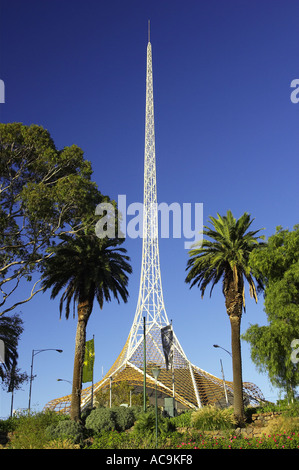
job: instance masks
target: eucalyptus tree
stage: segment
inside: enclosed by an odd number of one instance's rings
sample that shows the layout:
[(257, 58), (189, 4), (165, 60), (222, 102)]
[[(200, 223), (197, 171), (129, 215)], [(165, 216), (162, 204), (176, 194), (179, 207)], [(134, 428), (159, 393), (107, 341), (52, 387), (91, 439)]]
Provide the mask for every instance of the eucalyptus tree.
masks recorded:
[(103, 196), (92, 179), (92, 166), (85, 158), (82, 150), (74, 144), (58, 151), (49, 132), (38, 125), (26, 126), (20, 123), (0, 124), (0, 315), (13, 310), (20, 304), (24, 304), (40, 291), (40, 268), (44, 259), (52, 255), (46, 248), (55, 244), (60, 234), (67, 233), (78, 233), (95, 224), (95, 208), (100, 203), (110, 199)]
[(258, 370), (267, 374), (272, 385), (285, 391), (288, 397), (292, 401), (299, 383), (299, 370), (298, 366), (299, 340), (299, 225), (295, 225), (292, 231), (278, 226), (276, 232), (268, 238), (266, 248), (252, 253), (250, 260), (253, 269), (260, 273), (265, 284), (264, 295), (264, 310), (267, 316), (268, 324), (261, 326), (253, 323), (242, 336), (251, 346), (251, 357)]

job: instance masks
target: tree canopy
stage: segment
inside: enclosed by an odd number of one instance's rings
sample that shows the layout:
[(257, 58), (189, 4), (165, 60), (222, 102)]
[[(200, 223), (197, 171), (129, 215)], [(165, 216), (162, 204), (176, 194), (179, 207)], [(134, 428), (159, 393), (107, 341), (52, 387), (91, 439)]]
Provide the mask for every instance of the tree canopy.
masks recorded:
[(204, 227), (203, 233), (207, 238), (200, 242), (198, 248), (194, 244), (194, 248), (189, 251), (190, 258), (187, 263), (187, 270), (189, 270), (186, 280), (192, 287), (197, 284), (203, 297), (207, 286), (211, 285), (210, 295), (216, 284), (221, 281), (223, 293), (227, 298), (227, 292), (232, 284), (236, 287), (236, 289), (240, 288), (242, 296), (241, 308), (245, 309), (244, 279), (248, 282), (250, 289), (250, 294), (257, 302), (257, 291), (264, 288), (259, 275), (253, 277), (249, 260), (250, 253), (264, 244), (260, 241), (264, 236), (257, 235), (261, 230), (252, 231), (248, 230), (254, 220), (246, 211), (237, 221), (233, 216), (232, 212), (228, 210), (226, 216), (222, 216), (218, 215), (217, 219), (211, 216), (209, 220), (211, 224), (212, 228)]
[(260, 326), (256, 324), (250, 326), (243, 336), (246, 341), (250, 343), (252, 360), (260, 371), (267, 373), (272, 384), (287, 391), (287, 393), (292, 395), (295, 387), (299, 384), (299, 369), (292, 359), (292, 341), (299, 338), (299, 225), (296, 225), (292, 231), (278, 227), (275, 234), (269, 237), (266, 248), (253, 252), (250, 261), (255, 272), (259, 272), (265, 285), (264, 298), (264, 308), (269, 323), (265, 326)]
[(28, 294), (21, 295), (18, 288), (24, 280), (31, 281), (33, 272), (40, 270), (45, 259), (51, 256), (51, 251), (47, 250), (51, 246), (56, 244), (56, 239), (63, 233), (78, 233), (95, 227), (95, 208), (101, 202), (108, 202), (109, 198), (102, 195), (91, 178), (92, 170), (90, 162), (84, 159), (83, 151), (75, 144), (58, 151), (48, 131), (37, 125), (26, 126), (20, 123), (0, 124), (0, 293), (0, 315), (27, 301), (42, 289), (38, 286), (39, 280), (31, 285)]

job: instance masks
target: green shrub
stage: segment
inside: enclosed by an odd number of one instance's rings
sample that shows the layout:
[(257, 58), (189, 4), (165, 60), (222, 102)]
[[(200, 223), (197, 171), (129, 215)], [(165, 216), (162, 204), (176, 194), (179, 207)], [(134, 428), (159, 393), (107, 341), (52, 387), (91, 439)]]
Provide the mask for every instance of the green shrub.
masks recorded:
[(158, 425), (159, 437), (160, 435), (163, 439), (164, 438), (175, 432), (176, 428), (176, 427), (175, 423), (171, 422), (172, 421), (168, 418), (163, 418), (159, 420)]
[(299, 417), (299, 405), (298, 401), (295, 401), (295, 402), (291, 404), (287, 407), (285, 412), (286, 416), (293, 417)]
[(191, 425), (191, 419), (192, 411), (184, 411), (179, 415), (169, 419), (177, 427), (190, 427)]
[(83, 442), (84, 436), (84, 429), (81, 424), (71, 420), (63, 420), (57, 424), (53, 424), (48, 427), (46, 431), (49, 440), (66, 440), (70, 441), (74, 444), (78, 444)]
[(292, 434), (289, 435), (285, 434), (276, 434), (267, 436), (250, 438), (239, 436), (238, 437), (233, 435), (230, 438), (226, 437), (215, 437), (203, 435), (198, 435), (198, 437), (190, 439), (190, 438), (186, 436), (177, 447), (180, 451), (190, 449), (268, 449), (298, 449), (299, 445), (299, 436)]
[[(134, 426), (134, 434), (139, 436), (150, 437), (155, 437), (156, 427), (156, 416), (154, 411), (150, 411), (148, 412), (144, 412), (140, 414)], [(168, 418), (164, 418), (158, 415), (158, 432), (160, 437), (166, 437), (170, 433), (175, 431), (176, 427), (174, 423)]]
[(95, 433), (99, 433), (108, 432), (114, 430), (121, 432), (132, 427), (136, 419), (134, 411), (130, 408), (119, 406), (121, 407), (103, 408), (98, 408), (92, 411), (86, 420), (85, 424), (86, 428), (91, 430)]
[(88, 449), (115, 449), (128, 448), (128, 437), (126, 433), (120, 433), (115, 430), (111, 431), (106, 431), (95, 437), (91, 446), (88, 447)]
[(155, 434), (146, 436), (138, 435), (133, 432), (123, 432), (111, 431), (100, 434), (94, 437), (92, 444), (85, 449), (146, 449), (155, 448)]
[(116, 425), (115, 412), (108, 408), (98, 408), (93, 410), (87, 418), (85, 424), (86, 429), (90, 429), (95, 433), (108, 432), (115, 429)]
[(115, 411), (115, 419), (116, 425), (115, 429), (119, 431), (123, 431), (130, 428), (134, 425), (135, 420), (135, 416), (133, 412), (130, 408), (120, 406), (120, 407), (112, 409)]
[(51, 441), (44, 446), (43, 448), (46, 449), (79, 449), (81, 448), (79, 444), (74, 444), (71, 439), (58, 439)]
[(151, 435), (155, 432), (156, 422), (155, 412), (154, 411), (150, 411), (148, 412), (144, 412), (139, 415), (137, 420), (134, 426), (134, 433), (138, 435), (146, 436), (150, 436)]
[(233, 409), (229, 408), (222, 409), (212, 406), (206, 406), (193, 412), (191, 416), (191, 426), (196, 429), (204, 431), (207, 430), (219, 430), (230, 429), (234, 427), (235, 421), (234, 423)]
[(20, 413), (12, 418), (10, 420), (10, 428), (13, 433), (10, 441), (8, 444), (8, 448), (19, 449), (41, 449), (48, 440), (48, 436), (46, 430), (48, 426), (57, 424), (60, 420), (65, 418), (54, 412), (46, 411), (47, 412), (31, 413)]
[(0, 432), (3, 433), (13, 432), (16, 427), (16, 420), (12, 418), (9, 418), (5, 420), (0, 420)]
[(135, 405), (134, 405), (129, 408), (132, 412), (134, 416), (134, 421), (136, 421), (141, 413), (143, 413), (143, 406)]
[[(194, 431), (193, 433), (180, 434), (176, 432), (170, 434), (166, 440), (159, 437), (158, 445), (160, 449), (176, 449), (180, 450), (197, 449), (291, 449), (299, 449), (299, 433), (283, 433), (260, 436), (260, 437), (249, 438), (232, 434), (225, 436), (211, 436), (204, 433), (199, 433)], [(95, 438), (92, 444), (88, 449), (144, 449), (155, 448), (155, 440), (153, 436), (149, 437), (145, 436), (136, 436), (135, 433), (119, 433), (116, 431), (111, 431)]]
[(252, 414), (257, 414), (273, 412), (279, 412), (286, 416), (293, 417), (299, 417), (299, 403), (297, 399), (292, 403), (290, 403), (286, 400), (279, 400), (276, 404), (268, 402), (262, 405), (255, 407), (249, 407), (245, 409), (245, 412), (247, 419), (251, 419)]

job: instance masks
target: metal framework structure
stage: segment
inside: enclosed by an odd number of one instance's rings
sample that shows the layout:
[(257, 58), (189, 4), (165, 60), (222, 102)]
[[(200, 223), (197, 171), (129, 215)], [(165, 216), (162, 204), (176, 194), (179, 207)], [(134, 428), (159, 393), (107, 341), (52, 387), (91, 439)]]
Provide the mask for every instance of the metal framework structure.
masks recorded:
[[(164, 304), (161, 277), (159, 255), (156, 174), (155, 139), (153, 85), (152, 60), (152, 49), (149, 37), (147, 48), (146, 100), (144, 171), (144, 203), (142, 260), (139, 295), (134, 320), (126, 342), (117, 359), (101, 381), (93, 385), (93, 393), (110, 388), (113, 379), (113, 384), (125, 381), (141, 390), (144, 385), (144, 372), (146, 377), (146, 388), (148, 393), (155, 388), (156, 383), (152, 371), (152, 366), (159, 366), (161, 370), (157, 383), (157, 387), (162, 397), (173, 397), (178, 406), (196, 409), (208, 404), (217, 404), (222, 405), (228, 401), (232, 403), (233, 391), (233, 384), (222, 380), (208, 373), (191, 363), (186, 356), (174, 332), (173, 333), (173, 355), (172, 368), (168, 370), (166, 366), (161, 336), (161, 329), (169, 324)], [(47, 404), (46, 408), (65, 413), (69, 412), (71, 395), (53, 400)], [(244, 393), (252, 401), (257, 402), (263, 399), (262, 392), (253, 384), (244, 382)], [(82, 409), (88, 406), (91, 400), (92, 386), (82, 390)]]

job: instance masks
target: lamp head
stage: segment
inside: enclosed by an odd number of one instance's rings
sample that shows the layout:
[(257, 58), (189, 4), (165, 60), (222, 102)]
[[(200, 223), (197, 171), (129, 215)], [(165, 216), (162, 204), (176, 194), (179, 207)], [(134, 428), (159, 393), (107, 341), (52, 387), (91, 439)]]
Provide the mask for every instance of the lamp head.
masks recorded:
[(161, 370), (160, 368), (156, 366), (157, 367), (153, 367), (152, 370), (154, 377), (157, 381), (158, 378)]

